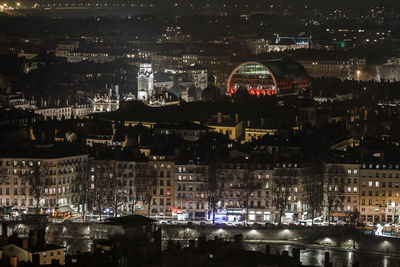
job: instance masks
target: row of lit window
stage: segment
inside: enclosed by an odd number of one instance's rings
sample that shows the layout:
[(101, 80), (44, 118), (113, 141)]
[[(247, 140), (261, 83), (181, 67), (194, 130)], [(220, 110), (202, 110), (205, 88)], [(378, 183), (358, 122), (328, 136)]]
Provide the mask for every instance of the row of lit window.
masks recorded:
[[(384, 191), (381, 191), (381, 196), (386, 196), (386, 191), (382, 190)], [(368, 196), (372, 196), (373, 195), (373, 191), (368, 191)], [(362, 191), (362, 194), (360, 195), (364, 196), (366, 195), (366, 191)], [(375, 196), (379, 196), (379, 191), (375, 191)], [(388, 196), (392, 196), (392, 191), (388, 191)], [(396, 197), (398, 197), (398, 193), (396, 193)]]
[[(388, 173), (388, 176), (386, 173), (382, 173), (380, 176), (380, 173), (376, 173), (375, 176), (375, 178), (393, 178), (393, 174), (392, 173)], [(400, 177), (399, 173), (396, 173), (395, 176), (395, 178), (399, 178)], [(366, 175), (364, 174), (361, 176), (364, 178), (366, 178)], [(368, 177), (371, 178), (372, 178), (372, 174), (369, 174)]]
[[(386, 203), (386, 200), (382, 200), (381, 203), (377, 198), (375, 201), (375, 205), (380, 205), (380, 203), (385, 206), (388, 205), (393, 205), (393, 202), (389, 199)], [(373, 205), (373, 199), (368, 199), (368, 205)], [(361, 201), (361, 205), (366, 205), (366, 199), (362, 199)], [(397, 204), (399, 203), (395, 202), (395, 206), (399, 205)]]
[[(369, 181), (368, 183), (368, 187), (372, 187), (374, 186), (378, 188), (380, 186), (380, 182), (379, 181), (375, 181), (375, 185), (373, 181)], [(362, 187), (366, 187), (366, 181), (362, 181), (361, 185)], [(381, 185), (381, 187), (385, 188), (386, 186), (386, 182), (382, 182)], [(393, 184), (392, 182), (388, 182), (388, 187), (391, 188)], [(395, 182), (394, 184), (397, 189), (399, 186), (399, 182)]]

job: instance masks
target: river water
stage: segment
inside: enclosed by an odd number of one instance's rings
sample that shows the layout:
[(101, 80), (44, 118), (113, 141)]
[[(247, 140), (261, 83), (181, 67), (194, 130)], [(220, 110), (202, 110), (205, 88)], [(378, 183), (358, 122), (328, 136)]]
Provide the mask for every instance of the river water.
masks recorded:
[[(325, 252), (330, 252), (330, 256), (333, 267), (352, 267), (357, 260), (360, 264), (360, 267), (393, 267), (400, 266), (400, 255), (387, 255), (375, 253), (355, 251), (331, 248), (323, 247), (300, 247), (293, 245), (271, 244), (271, 254), (275, 254), (284, 250), (288, 250), (290, 255), (293, 248), (301, 248), (300, 257), (301, 262), (305, 265), (323, 266), (325, 259)], [(244, 245), (245, 249), (265, 252), (266, 244), (245, 243)]]
[[(355, 250), (349, 250), (331, 247), (317, 246), (313, 245), (307, 246), (298, 246), (290, 244), (269, 244), (271, 248), (271, 254), (277, 254), (279, 251), (280, 255), (284, 249), (288, 251), (290, 256), (293, 248), (300, 248), (300, 259), (303, 265), (324, 266), (325, 256), (325, 252), (329, 252), (331, 261), (334, 267), (352, 267), (357, 260), (360, 264), (360, 267), (396, 267), (400, 266), (400, 249), (399, 251), (399, 255), (385, 255), (381, 253), (362, 252)], [(74, 254), (78, 251), (84, 252), (90, 250), (91, 240), (86, 240), (71, 238), (62, 238), (58, 239), (53, 239), (53, 242), (66, 246), (68, 252)], [(250, 243), (244, 242), (244, 248), (248, 250), (265, 252), (265, 248), (268, 243)], [(167, 241), (163, 241), (163, 248), (166, 248)], [(182, 240), (181, 245), (186, 246), (186, 242)]]

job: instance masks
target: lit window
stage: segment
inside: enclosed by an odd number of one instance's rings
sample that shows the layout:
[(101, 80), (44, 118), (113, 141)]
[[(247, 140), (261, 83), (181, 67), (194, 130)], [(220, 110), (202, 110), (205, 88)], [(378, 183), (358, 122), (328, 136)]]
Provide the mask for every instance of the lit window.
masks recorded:
[(371, 181), (368, 182), (369, 187), (372, 187), (373, 182)]
[(376, 181), (375, 186), (378, 187), (379, 187), (379, 183), (380, 182)]
[(355, 169), (354, 172), (354, 174), (357, 174), (358, 172), (359, 171)]

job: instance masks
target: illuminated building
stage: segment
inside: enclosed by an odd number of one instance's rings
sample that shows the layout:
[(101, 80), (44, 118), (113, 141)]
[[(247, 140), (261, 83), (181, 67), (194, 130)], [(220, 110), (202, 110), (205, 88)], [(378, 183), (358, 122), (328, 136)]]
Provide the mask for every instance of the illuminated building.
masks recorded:
[(265, 39), (249, 39), (245, 41), (252, 54), (256, 54), (275, 52), (280, 52), (288, 50), (304, 49), (308, 49), (310, 47), (310, 43), (311, 37), (287, 37), (276, 35), (275, 43)]
[(116, 57), (108, 54), (109, 53), (87, 52), (72, 51), (67, 53), (67, 62), (72, 63), (74, 63), (83, 61), (87, 61), (97, 63), (104, 63), (111, 62), (115, 61)]
[(103, 215), (114, 216), (116, 210), (125, 214), (125, 215), (132, 212), (134, 208), (134, 184), (135, 162), (126, 160), (102, 159), (96, 160), (94, 162), (94, 167), (91, 168), (90, 181), (90, 195), (93, 208), (99, 213), (101, 209)]
[(200, 124), (188, 122), (172, 122), (170, 123), (160, 123), (156, 124), (154, 128), (154, 132), (157, 134), (175, 135), (179, 135), (182, 136), (184, 140), (192, 141), (196, 141), (200, 139), (201, 134), (206, 134), (209, 130), (209, 128)]
[(215, 115), (214, 117), (211, 121), (207, 123), (207, 126), (211, 128), (216, 132), (226, 135), (231, 139), (233, 140), (237, 140), (242, 137), (243, 133), (243, 121), (239, 119), (239, 115), (235, 113), (235, 117), (233, 118), (229, 115), (222, 115), (222, 113), (218, 113), (215, 119)]
[(99, 112), (108, 112), (116, 110), (119, 108), (119, 99), (120, 101), (118, 86), (118, 85), (114, 86), (115, 94), (113, 98), (113, 87), (109, 88), (109, 92), (107, 95), (107, 93), (102, 96), (99, 94), (96, 95), (91, 103), (92, 107), (94, 113)]
[(45, 119), (50, 118), (54, 118), (58, 120), (66, 119), (70, 119), (72, 114), (72, 107), (70, 106), (63, 106), (59, 107), (57, 106), (55, 107), (46, 107), (39, 109), (35, 110), (34, 112), (37, 114), (43, 115), (45, 118)]
[[(36, 246), (28, 245), (29, 243), (23, 241), (28, 241), (27, 239), (22, 241), (22, 246), (12, 243), (7, 244), (0, 247), (3, 253), (1, 257), (12, 259), (16, 259), (15, 266), (17, 266), (17, 260), (20, 262), (32, 262), (34, 255), (38, 255), (39, 263), (40, 266), (49, 265), (54, 261), (59, 261), (60, 265), (64, 265), (65, 247), (54, 245), (46, 244), (48, 245), (42, 245), (36, 244)], [(12, 262), (12, 260), (9, 261)]]
[(239, 88), (246, 88), (251, 95), (277, 95), (296, 94), (301, 90), (310, 86), (310, 82), (306, 71), (299, 63), (292, 61), (280, 59), (256, 62), (252, 61), (243, 63), (236, 67), (231, 73), (227, 82), (227, 93), (231, 95), (236, 93)]
[(153, 94), (154, 84), (153, 86), (154, 78), (154, 77), (151, 64), (143, 63), (144, 64), (140, 64), (140, 66), (137, 79), (138, 83), (137, 95), (137, 99), (145, 102), (149, 101), (151, 97)]
[(169, 105), (178, 105), (180, 102), (178, 98), (178, 97), (173, 94), (168, 92), (169, 91), (162, 91), (162, 92), (152, 95), (147, 104), (148, 106), (157, 107)]
[[(303, 184), (304, 176), (301, 174), (304, 173), (304, 168), (300, 165), (296, 163), (279, 163), (274, 170), (271, 188), (273, 189), (271, 191), (274, 205), (275, 221), (279, 221), (280, 210), (279, 209), (279, 202), (287, 195), (285, 194), (277, 193), (282, 190), (289, 190), (290, 192), (287, 201), (287, 207), (285, 207), (281, 220), (282, 223), (290, 223), (301, 219), (305, 219), (308, 215), (306, 211), (307, 204), (303, 202), (303, 193), (304, 182)], [(292, 178), (290, 172), (296, 173), (296, 177)], [(287, 172), (285, 171), (290, 170)]]
[(172, 43), (181, 43), (186, 42), (191, 40), (191, 36), (187, 34), (182, 34), (180, 26), (168, 26), (167, 28), (166, 26), (164, 33), (158, 38), (158, 42), (163, 43), (163, 42)]
[[(77, 153), (73, 151), (67, 152), (63, 149), (58, 149), (52, 146), (45, 146), (36, 148), (38, 156), (34, 157), (24, 156), (23, 154), (0, 158), (0, 168), (1, 172), (0, 187), (0, 206), (11, 208), (15, 211), (24, 212), (34, 212), (36, 206), (36, 202), (33, 189), (30, 182), (36, 173), (40, 173), (40, 185), (41, 195), (39, 204), (39, 208), (51, 214), (58, 206), (66, 206), (70, 208), (74, 205), (79, 203), (79, 193), (75, 190), (78, 188), (77, 179), (82, 173), (88, 161), (88, 155)], [(39, 155), (44, 152), (49, 153), (44, 157)]]
[(23, 50), (23, 49), (18, 53), (18, 57), (27, 59), (29, 60), (34, 58), (37, 57), (38, 53), (38, 51), (33, 51)]
[(62, 57), (66, 58), (68, 57), (68, 53), (73, 51), (79, 48), (79, 42), (77, 41), (73, 41), (71, 42), (64, 42), (58, 43), (56, 48), (55, 51), (55, 56), (58, 57)]
[(273, 170), (265, 165), (261, 167), (256, 165), (243, 165), (238, 163), (236, 164), (224, 164), (223, 168), (221, 172), (224, 177), (229, 177), (229, 179), (224, 185), (223, 194), (224, 196), (221, 202), (221, 213), (224, 214), (223, 218), (226, 218), (227, 221), (234, 222), (242, 221), (264, 223), (274, 221), (274, 211), (272, 187), (272, 182)]
[(72, 117), (76, 119), (76, 118), (80, 118), (91, 113), (92, 111), (92, 106), (89, 104), (80, 104), (76, 103), (72, 108)]
[(9, 94), (2, 96), (0, 96), (0, 101), (4, 103), (6, 105), (11, 106), (15, 108), (24, 110), (29, 109), (36, 109), (36, 104), (34, 99), (30, 100), (26, 99), (22, 93), (15, 93), (13, 94)]
[(256, 140), (264, 136), (265, 135), (277, 135), (278, 133), (278, 128), (276, 127), (271, 127), (270, 123), (269, 122), (267, 126), (265, 123), (265, 119), (261, 118), (260, 120), (254, 121), (247, 121), (247, 124), (245, 128), (245, 142), (250, 142), (254, 140)]
[(399, 164), (377, 164), (370, 163), (366, 164), (362, 164), (360, 170), (360, 218), (362, 221), (375, 222), (395, 221), (399, 216), (399, 202), (400, 184), (399, 186), (400, 169)]
[(365, 71), (366, 63), (366, 59), (350, 58), (352, 59), (344, 60), (299, 60), (299, 63), (302, 64), (307, 71), (311, 78), (312, 77), (320, 78), (327, 77), (332, 77), (340, 79), (354, 79), (359, 81), (362, 80), (370, 80), (375, 79), (376, 71)]
[(174, 182), (175, 162), (166, 160), (164, 156), (150, 156), (150, 161), (148, 162), (152, 165), (155, 176), (155, 183), (151, 205), (151, 216), (171, 218), (172, 216), (172, 211), (174, 207)]
[(333, 200), (331, 214), (333, 221), (341, 220), (346, 221), (354, 220), (358, 215), (360, 201), (359, 198), (359, 183), (360, 181), (359, 176), (360, 168), (359, 164), (352, 164), (330, 163), (325, 165), (326, 172), (324, 202), (328, 203)]
[(173, 216), (180, 220), (198, 220), (203, 219), (204, 221), (207, 217), (206, 211), (208, 210), (207, 187), (204, 175), (208, 166), (191, 164), (183, 164), (181, 165), (176, 165), (175, 180), (175, 208), (173, 211)]

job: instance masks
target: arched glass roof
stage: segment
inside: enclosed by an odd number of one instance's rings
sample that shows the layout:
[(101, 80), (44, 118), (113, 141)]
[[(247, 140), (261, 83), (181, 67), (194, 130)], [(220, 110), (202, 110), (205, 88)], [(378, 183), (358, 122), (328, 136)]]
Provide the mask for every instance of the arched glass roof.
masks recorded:
[(246, 88), (250, 94), (259, 95), (276, 95), (280, 94), (293, 93), (297, 92), (297, 89), (307, 87), (309, 86), (309, 81), (307, 73), (303, 66), (296, 62), (283, 59), (275, 59), (277, 60), (250, 61), (241, 64), (234, 69), (228, 79), (227, 86), (227, 92), (230, 94), (234, 94), (240, 88)]

